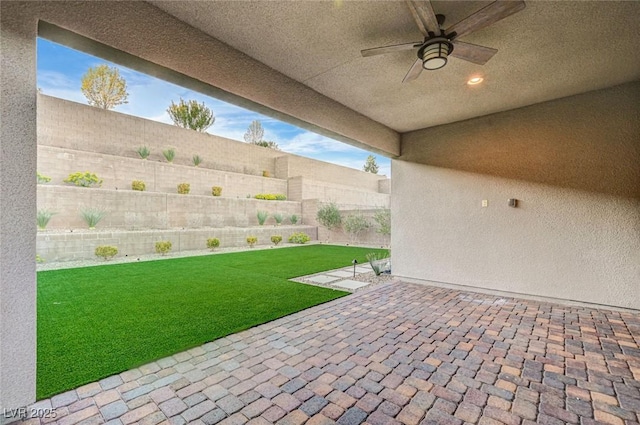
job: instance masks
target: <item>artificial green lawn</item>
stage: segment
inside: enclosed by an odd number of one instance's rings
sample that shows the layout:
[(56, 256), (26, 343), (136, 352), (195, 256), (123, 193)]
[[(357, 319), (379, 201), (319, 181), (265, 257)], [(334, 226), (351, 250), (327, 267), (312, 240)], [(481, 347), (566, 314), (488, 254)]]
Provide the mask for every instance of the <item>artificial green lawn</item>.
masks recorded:
[(224, 254), (40, 272), (38, 276), (38, 339), (37, 398), (41, 399), (216, 339), (348, 294), (344, 292), (292, 282), (286, 279), (350, 265), (353, 258), (363, 263), (367, 253), (380, 250), (327, 245), (311, 245), (297, 247)]

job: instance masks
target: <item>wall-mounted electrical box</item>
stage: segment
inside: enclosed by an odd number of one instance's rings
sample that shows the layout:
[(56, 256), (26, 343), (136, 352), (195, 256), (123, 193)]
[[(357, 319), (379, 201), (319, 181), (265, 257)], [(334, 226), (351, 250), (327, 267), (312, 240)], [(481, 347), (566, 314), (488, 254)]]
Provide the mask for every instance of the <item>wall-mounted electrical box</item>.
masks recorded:
[(484, 199), (486, 200), (482, 200), (482, 207), (487, 207), (488, 205), (488, 200)]
[(511, 207), (516, 208), (518, 205), (518, 200), (514, 198), (512, 198), (508, 200), (508, 206)]

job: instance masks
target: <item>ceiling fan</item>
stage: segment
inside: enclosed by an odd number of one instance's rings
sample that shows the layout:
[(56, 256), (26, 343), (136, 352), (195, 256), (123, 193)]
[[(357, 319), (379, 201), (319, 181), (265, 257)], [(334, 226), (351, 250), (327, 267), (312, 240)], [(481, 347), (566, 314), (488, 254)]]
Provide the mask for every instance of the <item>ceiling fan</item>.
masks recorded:
[(446, 65), (449, 55), (464, 60), (477, 64), (483, 65), (496, 54), (497, 49), (459, 41), (458, 38), (495, 23), (525, 8), (525, 2), (521, 0), (498, 0), (446, 29), (442, 28), (445, 21), (445, 16), (434, 12), (430, 0), (405, 0), (413, 18), (424, 37), (423, 41), (393, 45), (362, 50), (361, 55), (365, 57), (418, 48), (417, 54), (418, 58), (409, 70), (404, 79), (403, 83), (416, 79), (421, 73), (423, 69), (432, 70), (440, 69)]

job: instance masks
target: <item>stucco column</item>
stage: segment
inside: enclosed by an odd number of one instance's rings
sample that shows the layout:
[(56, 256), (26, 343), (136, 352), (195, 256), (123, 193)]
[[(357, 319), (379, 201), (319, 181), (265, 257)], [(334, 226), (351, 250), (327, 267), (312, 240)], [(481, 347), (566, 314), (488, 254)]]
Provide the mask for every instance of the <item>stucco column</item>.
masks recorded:
[(36, 275), (35, 266), (36, 244), (36, 185), (35, 181), (37, 145), (36, 138), (36, 45), (37, 23), (29, 9), (28, 3), (14, 2), (0, 2), (0, 102), (1, 106), (0, 129), (0, 411), (24, 406), (35, 401), (36, 367)]

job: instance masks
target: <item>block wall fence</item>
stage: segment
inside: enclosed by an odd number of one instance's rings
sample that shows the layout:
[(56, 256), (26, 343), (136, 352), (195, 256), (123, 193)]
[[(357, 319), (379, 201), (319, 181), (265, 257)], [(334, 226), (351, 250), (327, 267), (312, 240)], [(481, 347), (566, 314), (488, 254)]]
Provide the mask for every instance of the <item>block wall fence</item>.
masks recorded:
[[(174, 250), (203, 249), (207, 237), (221, 237), (222, 246), (245, 246), (247, 235), (257, 233), (261, 242), (268, 242), (272, 232), (267, 227), (274, 222), (270, 216), (265, 227), (258, 227), (256, 214), (258, 210), (281, 214), (286, 218), (295, 214), (304, 226), (293, 226), (291, 231), (282, 228), (284, 240), (294, 231), (304, 231), (316, 240), (319, 233), (327, 240), (325, 229), (318, 228), (314, 217), (321, 202), (335, 202), (344, 211), (359, 210), (371, 217), (376, 208), (388, 208), (390, 203), (390, 180), (385, 177), (236, 141), (39, 94), (38, 101), (38, 172), (52, 179), (50, 183), (38, 185), (38, 209), (45, 209), (56, 213), (44, 232), (37, 233), (38, 254), (49, 262), (93, 257), (96, 243), (117, 245), (124, 255), (137, 255), (154, 252), (154, 242), (165, 236), (174, 242)], [(62, 182), (68, 175), (78, 171), (96, 173), (103, 181), (101, 188), (83, 188), (68, 185)], [(79, 213), (84, 208), (104, 209), (108, 213), (95, 232), (89, 231)], [(360, 243), (385, 246), (389, 242), (372, 230), (362, 236)], [(288, 201), (265, 201), (252, 198), (259, 193), (285, 194)], [(161, 153), (168, 148), (176, 149), (176, 158), (169, 164)], [(146, 192), (132, 191), (132, 180), (143, 180), (146, 185)], [(152, 153), (147, 160), (141, 159), (135, 150), (146, 145)], [(349, 236), (332, 231), (332, 242), (349, 242)], [(179, 183), (190, 183), (189, 195), (176, 194)], [(222, 196), (212, 197), (212, 186), (222, 186)], [(194, 153), (205, 159), (197, 168), (192, 163)]]

